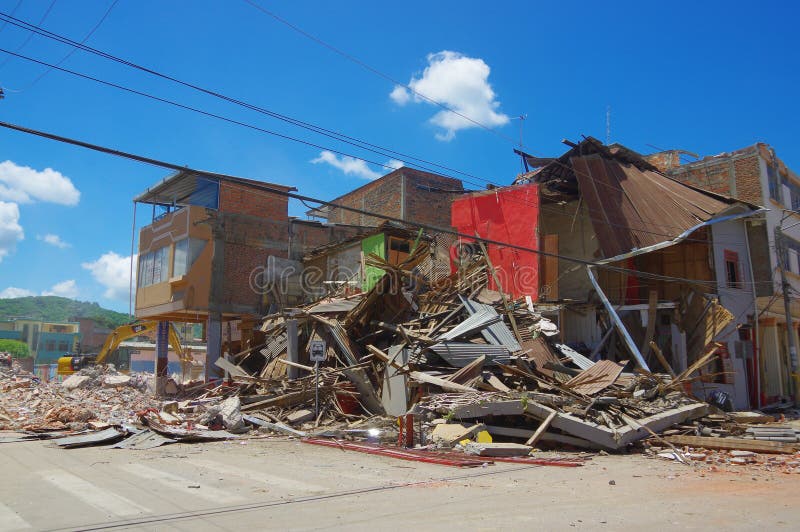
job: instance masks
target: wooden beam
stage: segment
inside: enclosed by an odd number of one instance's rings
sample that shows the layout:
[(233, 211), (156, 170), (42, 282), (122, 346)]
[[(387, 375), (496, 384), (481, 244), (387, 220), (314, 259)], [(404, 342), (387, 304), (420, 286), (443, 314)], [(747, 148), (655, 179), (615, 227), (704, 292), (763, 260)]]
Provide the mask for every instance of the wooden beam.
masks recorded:
[(649, 345), (659, 361), (672, 377), (675, 378), (676, 374), (664, 356), (658, 345), (652, 340)]
[(538, 441), (550, 425), (553, 420), (556, 417), (557, 413), (554, 409), (545, 419), (536, 430), (532, 436), (526, 441), (526, 445), (535, 446)]
[(664, 440), (675, 445), (685, 445), (700, 448), (719, 450), (745, 450), (760, 453), (783, 454), (791, 454), (800, 449), (800, 443), (788, 443), (772, 441), (753, 440), (738, 438), (712, 437), (691, 436), (676, 435), (663, 437)]

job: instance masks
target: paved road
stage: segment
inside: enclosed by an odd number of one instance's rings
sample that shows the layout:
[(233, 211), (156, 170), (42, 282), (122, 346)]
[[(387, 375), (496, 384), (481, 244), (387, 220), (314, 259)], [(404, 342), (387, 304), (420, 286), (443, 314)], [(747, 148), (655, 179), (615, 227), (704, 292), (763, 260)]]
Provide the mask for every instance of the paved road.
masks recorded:
[(306, 445), (295, 441), (251, 440), (246, 443), (179, 444), (146, 451), (113, 450), (96, 448), (61, 450), (42, 442), (0, 444), (0, 530), (89, 530), (104, 529), (169, 530), (364, 529), (373, 530), (465, 528), (498, 530), (523, 528), (612, 530), (653, 528), (797, 529), (800, 516), (795, 509), (800, 475), (722, 474), (707, 476), (701, 471), (640, 457), (598, 457), (582, 468), (528, 467), (506, 464), (466, 470), (443, 466), (402, 461)]

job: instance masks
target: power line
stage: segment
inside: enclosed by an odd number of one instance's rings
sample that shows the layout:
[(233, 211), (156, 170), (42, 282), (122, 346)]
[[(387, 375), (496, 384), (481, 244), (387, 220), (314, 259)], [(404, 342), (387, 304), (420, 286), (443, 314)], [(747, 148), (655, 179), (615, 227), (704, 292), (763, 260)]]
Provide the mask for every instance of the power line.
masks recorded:
[[(294, 125), (377, 154), (388, 157), (398, 157), (414, 160), (492, 184), (491, 181), (472, 174), (417, 157), (412, 155), (378, 145), (311, 123), (300, 120), (197, 85), (141, 65), (89, 46), (4, 13), (0, 11), (0, 19), (20, 28), (81, 50), (147, 73), (208, 95)], [(371, 163), (387, 168), (392, 167), (379, 163)], [(357, 159), (361, 158), (349, 155)]]
[[(406, 154), (376, 145), (281, 114), (217, 92), (154, 70), (72, 40), (63, 36), (0, 12), (0, 19), (5, 16), (10, 24), (68, 45), (192, 89), (200, 92), (269, 116), (347, 144), (387, 157), (399, 156), (416, 160), (478, 179), (487, 183), (497, 185), (489, 180)], [(394, 170), (392, 166), (333, 149), (261, 128), (151, 95), (69, 70), (60, 68), (55, 65), (29, 58), (35, 62), (114, 87), (217, 118), (289, 140), (356, 159), (388, 169)], [(673, 234), (651, 231), (608, 222), (594, 218), (593, 220), (628, 229), (633, 229), (646, 233), (674, 238)], [(665, 224), (646, 223), (659, 228), (685, 229), (684, 227), (672, 226)], [(555, 163), (576, 173), (583, 174), (556, 159)], [(599, 180), (600, 184), (608, 187), (617, 192), (625, 191)], [(412, 162), (415, 167), (432, 172), (441, 172)], [(509, 201), (532, 206), (530, 202), (508, 198)], [(465, 182), (481, 187), (480, 184), (461, 178)], [(3, 50), (24, 59), (22, 55)]]
[[(40, 26), (47, 18), (58, 0), (52, 0), (47, 9), (43, 15), (40, 19), (37, 25)], [(28, 42), (29, 43), (35, 34), (30, 33), (21, 44), (17, 46), (16, 51), (20, 51), (27, 46)], [(0, 64), (0, 70), (7, 64), (10, 58), (6, 57)], [(16, 5), (15, 10), (20, 6)]]
[[(592, 266), (617, 272), (649, 279), (705, 286), (716, 286), (717, 282), (674, 277), (629, 269), (530, 248), (510, 243), (468, 234), (437, 226), (409, 221), (379, 213), (373, 212), (283, 190), (266, 187), (261, 187), (265, 192), (289, 198), (344, 210), (434, 232), (446, 234), (527, 252), (542, 256), (555, 258), (587, 266)], [(185, 172), (207, 177), (238, 180), (244, 178), (196, 169), (189, 167), (94, 144), (1, 121), (1, 127), (111, 155), (179, 172)]]
[[(107, 18), (120, 0), (113, 0), (113, 1), (96, 24), (95, 24), (79, 43), (83, 44), (89, 40), (93, 34), (97, 31)], [(28, 90), (37, 84), (37, 83), (51, 72), (54, 68), (48, 68), (25, 87), (19, 91)], [(77, 48), (73, 48), (59, 60), (54, 64), (57, 66), (63, 64), (68, 59), (79, 49)]]
[[(14, 15), (21, 5), (23, 0), (18, 0), (14, 7), (12, 8), (11, 13), (12, 17)], [(3, 21), (2, 25), (0, 25), (0, 32), (2, 32), (6, 27), (8, 23), (7, 21)]]
[(354, 56), (332, 45), (286, 20), (252, 0), (243, 0), (248, 4), (298, 33), (358, 65), (370, 72), (380, 77), (389, 81), (397, 86), (401, 86), (410, 91), (415, 95), (431, 103), (468, 121), (473, 124), (510, 142), (516, 144), (514, 139), (448, 106), (417, 91), (409, 85), (401, 82), (375, 68)]
[[(173, 106), (205, 116), (250, 129), (315, 148), (330, 151), (340, 155), (357, 159), (373, 164), (392, 168), (379, 162), (363, 158), (301, 139), (283, 134), (245, 122), (207, 111), (172, 100), (164, 98), (119, 84), (111, 82), (43, 61), (21, 54), (0, 48), (1, 52), (44, 66), (51, 70), (55, 70), (97, 83)], [(563, 212), (555, 207), (550, 207), (539, 204), (539, 210), (566, 217), (572, 217), (573, 214)], [(673, 234), (650, 231), (637, 228), (638, 232), (674, 238)], [(533, 202), (512, 198), (504, 198), (505, 201), (531, 206), (535, 206)], [(587, 216), (589, 220), (602, 222), (609, 225), (630, 229), (630, 227)], [(707, 239), (699, 239), (687, 238), (683, 241), (707, 242)], [(426, 170), (433, 171), (427, 168), (421, 167)], [(468, 184), (471, 181), (465, 180)]]

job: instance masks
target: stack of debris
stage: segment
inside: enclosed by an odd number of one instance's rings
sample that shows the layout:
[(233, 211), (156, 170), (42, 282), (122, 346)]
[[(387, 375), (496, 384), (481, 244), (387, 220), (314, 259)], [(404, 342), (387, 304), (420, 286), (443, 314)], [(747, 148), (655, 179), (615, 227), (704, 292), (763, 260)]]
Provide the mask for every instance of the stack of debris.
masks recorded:
[[(66, 447), (107, 442), (120, 447), (142, 449), (173, 442), (239, 438), (249, 430), (275, 432), (325, 446), (330, 443), (360, 451), (465, 466), (483, 463), (481, 459), (455, 459), (454, 450), (499, 460), (517, 460), (537, 448), (621, 451), (647, 438), (652, 449), (667, 449), (688, 463), (691, 448), (762, 451), (742, 444), (779, 447), (790, 453), (798, 449), (796, 429), (784, 426), (752, 425), (768, 419), (725, 414), (685, 392), (699, 370), (715, 360), (715, 344), (679, 375), (651, 373), (632, 361), (594, 360), (556, 341), (558, 330), (528, 299), (508, 300), (486, 254), (474, 256), (450, 275), (435, 277), (423, 275), (419, 266), (429, 254), (423, 241), (398, 265), (370, 254), (365, 262), (386, 272), (370, 290), (360, 295), (334, 294), (316, 302), (264, 317), (258, 344), (216, 364), (226, 372), (225, 382), (212, 389), (208, 385), (182, 388), (178, 399), (160, 404), (150, 398), (138, 377), (121, 375), (108, 368), (91, 368), (67, 379), (62, 386), (37, 384), (32, 376), (14, 375), (3, 380), (3, 421), (7, 428), (37, 430), (85, 429), (95, 419), (114, 426), (96, 434), (71, 436), (57, 442)], [(380, 446), (390, 441), (418, 450), (407, 452)], [(436, 457), (419, 455), (426, 449), (444, 453)], [(490, 277), (499, 291), (488, 290)]]
[[(416, 439), (420, 444), (453, 445), (485, 432), (492, 438), (526, 443), (525, 453), (541, 442), (580, 448), (618, 450), (670, 427), (708, 414), (709, 405), (688, 396), (683, 390), (696, 368), (712, 359), (713, 350), (680, 376), (658, 375), (605, 359), (596, 363), (565, 345), (549, 341), (559, 331), (526, 300), (509, 301), (502, 292), (488, 290), (487, 281), (494, 271), (488, 258), (480, 255), (443, 280), (424, 278), (416, 268), (427, 252), (423, 243), (401, 265), (393, 265), (373, 255), (366, 262), (387, 272), (371, 290), (356, 298), (331, 298), (265, 318), (262, 328), (267, 341), (220, 364), (239, 386), (244, 410), (272, 423), (308, 422), (307, 428), (350, 421), (360, 416), (401, 416), (409, 412), (417, 418)], [(309, 358), (314, 346), (324, 346), (324, 361), (321, 365), (318, 408), (315, 412), (315, 371)], [(491, 449), (484, 435), (481, 454), (512, 452)], [(446, 430), (452, 437), (436, 438)]]
[(0, 371), (0, 430), (23, 430), (35, 432), (74, 431), (103, 428), (113, 425), (136, 422), (136, 411), (156, 407), (159, 403), (148, 388), (148, 378), (144, 375), (122, 375), (111, 366), (100, 366), (86, 368), (68, 378), (62, 383), (43, 383), (35, 376), (15, 366), (10, 370)]

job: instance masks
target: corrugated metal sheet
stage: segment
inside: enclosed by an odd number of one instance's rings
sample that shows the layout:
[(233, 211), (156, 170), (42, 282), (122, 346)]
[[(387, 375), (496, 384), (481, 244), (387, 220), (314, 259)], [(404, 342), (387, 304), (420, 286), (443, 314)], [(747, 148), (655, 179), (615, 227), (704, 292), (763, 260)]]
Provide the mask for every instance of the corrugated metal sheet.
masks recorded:
[[(505, 346), (509, 351), (516, 352), (522, 349), (514, 335), (504, 323), (501, 321), (482, 330), (481, 333), (489, 344)], [(494, 307), (476, 302), (472, 300), (459, 296), (465, 307), (470, 314), (475, 314), (483, 310), (498, 315)]]
[(620, 364), (609, 360), (600, 360), (591, 367), (585, 370), (565, 383), (564, 386), (584, 395), (593, 395), (605, 389), (616, 381), (624, 368), (624, 364)]
[(506, 347), (497, 345), (456, 342), (442, 342), (432, 345), (429, 349), (446, 361), (451, 365), (455, 367), (463, 367), (481, 356), (486, 356), (485, 365), (494, 365), (498, 363), (509, 364), (511, 354)]
[(683, 232), (711, 219), (729, 208), (731, 203), (682, 184), (656, 172), (595, 153), (591, 155), (570, 157), (570, 162), (583, 199), (586, 203), (599, 244), (605, 258), (613, 257), (679, 237)]
[(480, 309), (452, 329), (438, 336), (436, 340), (452, 340), (461, 336), (465, 336), (482, 330), (491, 325), (497, 323), (501, 320), (500, 316), (491, 308), (491, 312), (486, 309)]
[(565, 356), (569, 357), (573, 362), (576, 365), (583, 370), (587, 370), (596, 364), (591, 360), (564, 344), (557, 343), (553, 345)]

